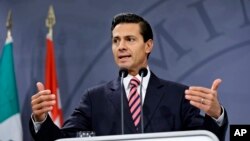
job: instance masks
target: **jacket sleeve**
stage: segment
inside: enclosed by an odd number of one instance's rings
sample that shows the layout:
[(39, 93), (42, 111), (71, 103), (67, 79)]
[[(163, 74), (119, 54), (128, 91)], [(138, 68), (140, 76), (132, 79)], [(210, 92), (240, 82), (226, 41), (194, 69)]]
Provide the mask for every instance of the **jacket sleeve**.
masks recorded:
[(51, 116), (47, 116), (46, 120), (44, 122), (41, 126), (41, 127), (36, 134), (34, 127), (32, 120), (33, 119), (30, 119), (29, 124), (29, 128), (32, 136), (35, 141), (53, 141), (59, 138), (62, 138), (63, 136), (63, 135), (60, 130), (53, 122), (50, 117)]

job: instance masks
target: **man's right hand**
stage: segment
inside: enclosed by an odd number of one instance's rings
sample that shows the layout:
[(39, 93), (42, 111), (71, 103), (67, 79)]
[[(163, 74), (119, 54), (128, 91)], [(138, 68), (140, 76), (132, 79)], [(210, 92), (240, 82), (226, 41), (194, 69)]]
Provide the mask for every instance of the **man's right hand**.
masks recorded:
[(44, 85), (40, 82), (39, 82), (35, 85), (37, 85), (38, 92), (34, 95), (31, 98), (31, 105), (32, 109), (33, 117), (36, 122), (40, 122), (44, 120), (46, 117), (49, 111), (51, 111), (53, 108), (53, 106), (56, 102), (56, 98), (54, 94), (53, 93), (52, 95), (50, 90), (45, 90)]

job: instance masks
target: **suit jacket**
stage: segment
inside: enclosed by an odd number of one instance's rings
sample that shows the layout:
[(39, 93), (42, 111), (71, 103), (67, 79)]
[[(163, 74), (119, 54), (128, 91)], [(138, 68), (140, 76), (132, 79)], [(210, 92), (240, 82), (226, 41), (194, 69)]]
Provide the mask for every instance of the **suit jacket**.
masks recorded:
[[(30, 128), (33, 138), (38, 141), (47, 141), (67, 137), (76, 137), (76, 131), (94, 131), (97, 136), (104, 135), (110, 135), (121, 134), (121, 91), (123, 91), (124, 101), (124, 130), (125, 134), (131, 134), (141, 132), (140, 128), (138, 132), (134, 126), (128, 105), (128, 101), (123, 86), (121, 89), (120, 79), (118, 78), (105, 84), (88, 89), (82, 96), (79, 106), (74, 111), (67, 121), (66, 120), (62, 129), (55, 126), (49, 116), (42, 125), (38, 133), (35, 133), (32, 121), (30, 119)], [(146, 95), (143, 106), (144, 122), (144, 132), (147, 133), (159, 132), (191, 130), (204, 129), (213, 132), (220, 140), (224, 140), (226, 131), (228, 124), (228, 119), (225, 109), (224, 112), (225, 116), (223, 124), (221, 127), (210, 117), (206, 115), (204, 116), (200, 115), (200, 110), (190, 105), (189, 101), (185, 99), (184, 91), (189, 88), (188, 86), (160, 79), (151, 72), (151, 75), (146, 93)]]

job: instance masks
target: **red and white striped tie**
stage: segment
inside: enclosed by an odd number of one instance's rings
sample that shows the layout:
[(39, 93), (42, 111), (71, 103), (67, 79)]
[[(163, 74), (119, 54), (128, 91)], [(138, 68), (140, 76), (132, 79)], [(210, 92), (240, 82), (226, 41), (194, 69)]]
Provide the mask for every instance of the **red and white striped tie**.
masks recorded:
[(139, 93), (137, 92), (137, 88), (140, 82), (136, 77), (133, 77), (130, 81), (130, 90), (128, 100), (129, 98), (129, 103), (130, 113), (131, 111), (133, 121), (136, 128), (139, 129), (137, 128), (140, 121), (141, 106), (141, 102)]

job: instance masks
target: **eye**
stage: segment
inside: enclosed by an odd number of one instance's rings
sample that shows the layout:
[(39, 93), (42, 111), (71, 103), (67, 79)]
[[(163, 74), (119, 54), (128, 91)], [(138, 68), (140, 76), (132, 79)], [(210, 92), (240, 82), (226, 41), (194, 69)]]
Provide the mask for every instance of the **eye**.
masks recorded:
[(117, 41), (117, 39), (113, 39), (112, 42), (112, 43), (116, 43)]
[(127, 38), (127, 41), (132, 42), (136, 41), (135, 40), (135, 38), (131, 37)]
[(118, 44), (119, 42), (120, 41), (116, 38), (113, 38), (112, 40), (112, 44)]

